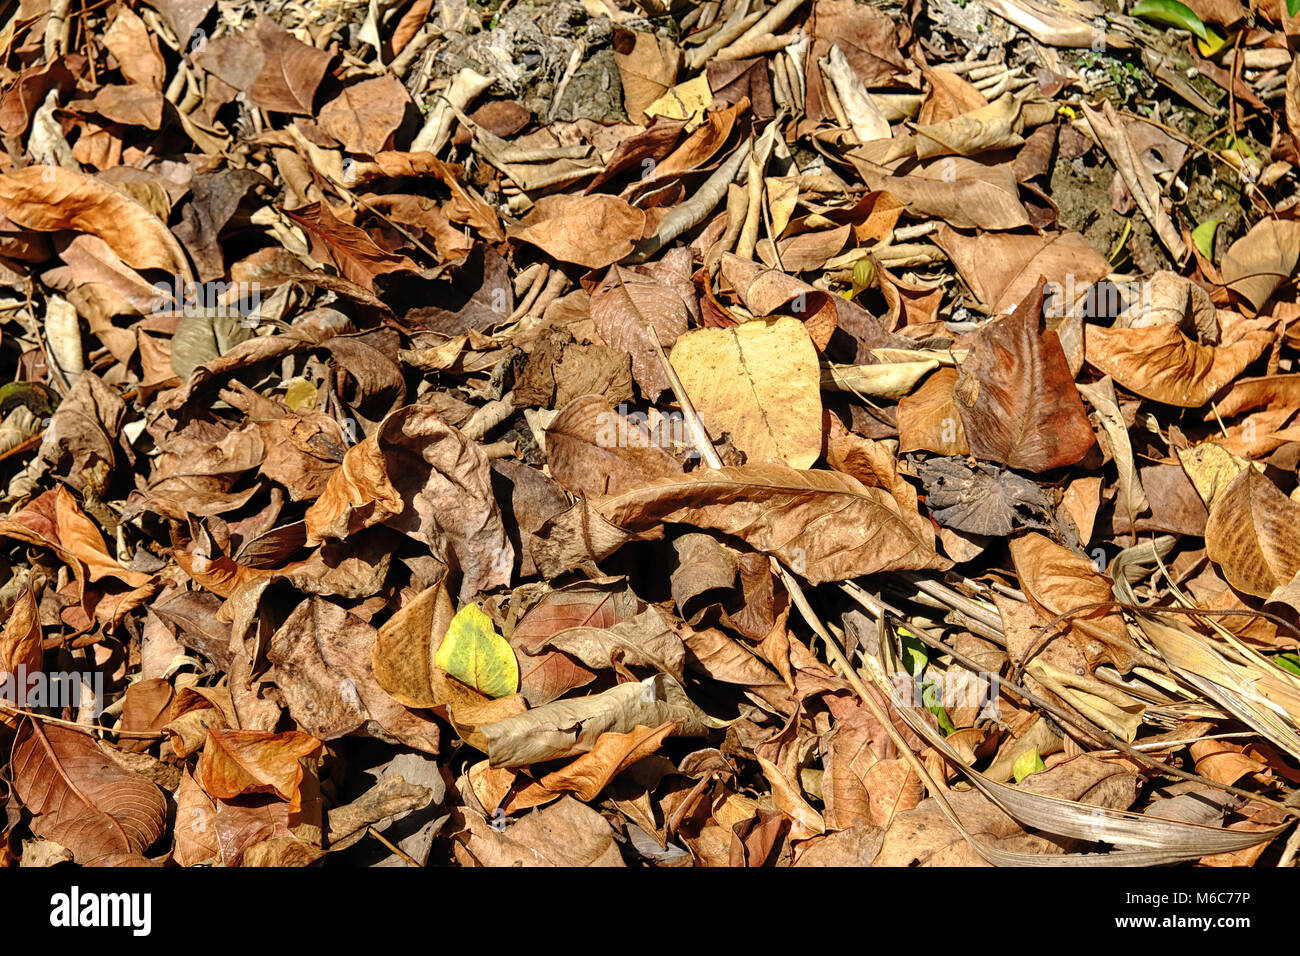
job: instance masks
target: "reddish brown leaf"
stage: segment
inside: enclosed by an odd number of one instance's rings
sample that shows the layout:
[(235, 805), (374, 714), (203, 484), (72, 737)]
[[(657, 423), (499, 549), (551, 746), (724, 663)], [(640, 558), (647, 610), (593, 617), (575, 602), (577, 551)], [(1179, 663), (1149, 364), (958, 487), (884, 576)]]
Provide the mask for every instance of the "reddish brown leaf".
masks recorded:
[(984, 326), (976, 333), (952, 394), (962, 417), (966, 439), (974, 456), (1038, 473), (1078, 462), (1096, 443), (1055, 332), (1041, 330), (1042, 292), (1039, 286), (1012, 313)]

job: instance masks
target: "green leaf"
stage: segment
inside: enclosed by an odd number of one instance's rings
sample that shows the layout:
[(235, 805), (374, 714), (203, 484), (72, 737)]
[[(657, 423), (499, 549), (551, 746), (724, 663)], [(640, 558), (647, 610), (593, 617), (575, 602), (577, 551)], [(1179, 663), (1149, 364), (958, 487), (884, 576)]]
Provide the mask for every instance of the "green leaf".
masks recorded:
[(1131, 15), (1155, 23), (1187, 30), (1191, 32), (1199, 39), (1208, 43), (1212, 41), (1203, 22), (1190, 8), (1176, 0), (1141, 0), (1131, 9)]
[[(1192, 232), (1192, 239), (1198, 251), (1207, 259), (1212, 259), (1213, 247), (1218, 227), (1224, 221), (1221, 219), (1210, 219), (1198, 225)], [(1295, 1), (1300, 4), (1300, 0)]]
[(1013, 765), (1013, 775), (1016, 783), (1020, 782), (1029, 775), (1046, 769), (1036, 747), (1033, 747), (1019, 755)]
[[(1300, 655), (1295, 653), (1287, 652), (1279, 655), (1273, 659), (1275, 664), (1284, 669), (1300, 677)], [(1300, 5), (1300, 0), (1296, 0), (1297, 5)]]
[(491, 618), (476, 605), (468, 604), (455, 614), (435, 656), (435, 664), (451, 676), (492, 698), (504, 697), (517, 692), (519, 685), (518, 663), (510, 644), (496, 632)]
[(902, 650), (902, 661), (907, 672), (912, 675), (914, 679), (919, 680), (928, 662), (926, 647), (915, 635), (904, 627), (898, 627), (898, 633)]
[(57, 404), (54, 394), (45, 386), (36, 382), (18, 381), (0, 386), (0, 417), (7, 416), (17, 405), (24, 405), (38, 418), (51, 416)]
[(1258, 160), (1259, 158), (1247, 140), (1241, 138), (1235, 135), (1231, 135), (1228, 139), (1229, 148), (1251, 160)]
[(1300, 12), (1300, 0), (1287, 0), (1286, 7), (1288, 16), (1292, 17), (1296, 16), (1297, 12)]
[(941, 729), (945, 735), (955, 733), (957, 729), (945, 709), (941, 706), (929, 707), (930, 712), (935, 716)]

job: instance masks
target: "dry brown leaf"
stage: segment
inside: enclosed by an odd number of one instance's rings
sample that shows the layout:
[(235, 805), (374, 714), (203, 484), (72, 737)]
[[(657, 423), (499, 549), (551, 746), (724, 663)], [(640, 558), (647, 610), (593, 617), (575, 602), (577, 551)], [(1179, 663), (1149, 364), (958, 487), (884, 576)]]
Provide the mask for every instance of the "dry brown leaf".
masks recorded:
[(692, 330), (680, 336), (669, 358), (712, 437), (729, 434), (734, 445), (745, 454), (749, 464), (781, 460), (793, 468), (808, 468), (821, 456), (821, 415), (820, 372), (815, 349), (804, 324), (794, 318), (755, 320), (733, 328)]
[(665, 477), (681, 473), (682, 468), (670, 454), (656, 443), (654, 437), (636, 421), (619, 414), (601, 396), (587, 395), (574, 400), (559, 413), (546, 430), (547, 458), (552, 476), (571, 494), (593, 498), (625, 491), (643, 484), (647, 478)]
[(1300, 542), (1295, 529), (1300, 526), (1300, 507), (1253, 467), (1245, 467), (1213, 500), (1205, 529), (1206, 553), (1221, 569), (1225, 577), (1233, 587), (1257, 597), (1267, 597), (1279, 588), (1289, 584), (1300, 569)]
[[(1011, 539), (1010, 551), (1023, 590), (1045, 624), (1060, 615), (1086, 605), (1113, 601), (1112, 585), (1109, 579), (1099, 572), (1093, 562), (1074, 553), (1036, 532)], [(1128, 635), (1127, 625), (1117, 610), (1103, 607), (1080, 612), (1057, 626), (1057, 630), (1068, 627), (1069, 638), (1080, 647), (1090, 665), (1106, 659), (1124, 674), (1144, 656)]]
[(149, 29), (139, 15), (124, 5), (119, 5), (112, 23), (104, 34), (102, 42), (118, 61), (121, 74), (131, 82), (156, 90), (162, 89), (167, 73), (166, 64), (158, 50), (157, 41), (151, 37)]
[(405, 87), (395, 75), (389, 74), (348, 86), (336, 97), (319, 110), (318, 121), (323, 129), (340, 142), (351, 152), (374, 155), (385, 149), (402, 121), (406, 110), (411, 101)]
[(376, 681), (371, 664), (377, 634), (371, 626), (332, 602), (313, 596), (300, 604), (271, 638), (266, 657), (274, 666), (273, 676), (297, 725), (320, 740), (329, 740), (357, 730), (371, 719), (390, 735), (409, 747), (435, 754), (440, 750), (438, 725), (407, 710)]
[(596, 508), (610, 521), (628, 530), (645, 530), (669, 521), (733, 534), (754, 548), (773, 554), (812, 583), (848, 579), (885, 570), (941, 568), (947, 564), (935, 551), (932, 538), (920, 534), (887, 491), (866, 487), (852, 477), (835, 472), (794, 470), (783, 465), (764, 464), (698, 470), (676, 478), (666, 478), (596, 502)]
[(1150, 504), (1143, 489), (1135, 462), (1126, 424), (1111, 380), (1107, 377), (1096, 383), (1078, 386), (1079, 391), (1095, 409), (1102, 428), (1102, 440), (1107, 451), (1115, 463), (1119, 480), (1119, 492), (1117, 503), (1123, 513), (1132, 519), (1149, 508)]
[(925, 450), (948, 456), (970, 454), (960, 408), (954, 398), (954, 390), (959, 378), (958, 370), (951, 368), (939, 368), (929, 376), (915, 392), (900, 399), (897, 412), (897, 418), (901, 452)]
[(614, 33), (614, 59), (621, 76), (625, 106), (628, 116), (633, 122), (649, 123), (644, 110), (659, 99), (675, 84), (682, 57), (680, 49), (668, 38), (645, 32), (617, 29)]
[(14, 792), (34, 817), (31, 824), (34, 833), (68, 847), (77, 863), (89, 864), (115, 853), (143, 853), (163, 832), (167, 805), (161, 791), (145, 777), (127, 770), (114, 761), (91, 736), (75, 730), (28, 721), (19, 731), (14, 741), (11, 770)]
[(509, 583), (515, 557), (491, 488), (489, 463), (480, 446), (444, 422), (429, 405), (403, 407), (385, 418), (370, 436), (349, 450), (320, 497), (306, 512), (307, 542), (312, 545), (330, 537), (343, 538), (380, 521), (428, 545), (443, 562), (462, 575), (460, 595), (464, 602), (480, 591)]
[(603, 733), (632, 733), (637, 726), (658, 727), (670, 722), (674, 724), (673, 736), (703, 737), (714, 722), (694, 704), (676, 682), (660, 675), (643, 681), (622, 683), (611, 689), (583, 698), (559, 700), (480, 727), (488, 746), (487, 754), (493, 767), (520, 767), (564, 757), (570, 757), (591, 751)]
[(1262, 310), (1279, 286), (1292, 277), (1300, 260), (1300, 222), (1267, 218), (1255, 224), (1246, 235), (1234, 242), (1224, 257), (1220, 268), (1225, 284), (1246, 299), (1256, 311)]
[(211, 42), (195, 59), (202, 68), (236, 90), (244, 93), (255, 106), (270, 111), (292, 114), (311, 115), (316, 92), (333, 58), (331, 54), (303, 43), (275, 23), (271, 17), (262, 15), (251, 30), (221, 37)]
[(1024, 139), (1014, 127), (1020, 111), (1020, 104), (1012, 94), (1006, 93), (993, 102), (965, 112), (957, 116), (925, 124), (918, 124), (916, 128), (916, 155), (922, 159), (938, 156), (970, 156), (987, 151), (1013, 148), (1024, 144)]
[(684, 670), (686, 653), (682, 642), (663, 613), (652, 607), (631, 618), (607, 627), (577, 626), (558, 631), (534, 646), (554, 648), (574, 657), (587, 667), (597, 671), (614, 667), (616, 661), (627, 667), (648, 667), (671, 676), (680, 684), (685, 683)]
[[(10, 706), (23, 708), (27, 680), (43, 671), (43, 652), (42, 635), (36, 602), (30, 589), (24, 587), (8, 611), (3, 629), (0, 633), (0, 675), (12, 675), (12, 686), (7, 679), (0, 684), (5, 690), (13, 692), (13, 696), (0, 697), (0, 701), (7, 701)], [(15, 728), (22, 718), (16, 714), (0, 710), (0, 723)]]
[(433, 688), (434, 654), (455, 612), (445, 588), (445, 580), (441, 580), (411, 599), (380, 627), (372, 651), (372, 666), (375, 679), (383, 689), (407, 707), (424, 708), (435, 706), (439, 702)]
[(597, 333), (606, 346), (630, 353), (633, 375), (645, 394), (653, 399), (670, 386), (653, 345), (651, 328), (664, 349), (671, 349), (691, 319), (699, 320), (699, 311), (690, 277), (690, 256), (684, 249), (667, 253), (662, 260), (647, 268), (613, 267), (591, 297), (591, 316)]
[(1042, 292), (1038, 287), (1011, 313), (981, 327), (974, 335), (967, 360), (960, 364), (960, 376), (953, 390), (954, 401), (961, 413), (966, 437), (973, 455), (1025, 470), (1039, 472), (1077, 463), (1096, 443), (1056, 333), (1041, 330)]
[(291, 211), (286, 211), (286, 215), (307, 233), (316, 259), (333, 263), (343, 277), (373, 292), (376, 275), (411, 269), (413, 264), (404, 256), (393, 254), (380, 247), (366, 231), (338, 219), (323, 201)]
[(574, 263), (591, 268), (604, 268), (627, 257), (642, 237), (647, 223), (646, 213), (613, 196), (595, 194), (587, 196), (554, 195), (541, 198), (521, 225), (506, 230), (509, 237), (537, 246), (560, 261)]
[(566, 795), (556, 804), (527, 815), (501, 833), (476, 814), (466, 813), (466, 829), (458, 838), (456, 857), (462, 864), (474, 866), (573, 867), (577, 866), (620, 867), (624, 865), (612, 830), (601, 814)]
[(943, 249), (975, 294), (995, 313), (1004, 313), (1019, 305), (1043, 280), (1056, 284), (1055, 288), (1082, 291), (1110, 273), (1111, 266), (1080, 233), (1069, 231), (1028, 235), (1022, 233), (988, 234), (961, 231), (942, 224), (934, 234), (935, 242)]
[(126, 264), (139, 269), (156, 269), (187, 279), (192, 275), (186, 256), (175, 238), (160, 219), (141, 203), (100, 180), (69, 169), (36, 165), (0, 175), (0, 212), (21, 226), (41, 232), (71, 230), (98, 236)]
[(849, 154), (867, 185), (874, 190), (883, 190), (904, 203), (913, 215), (939, 218), (955, 229), (1006, 230), (1028, 225), (1030, 219), (1019, 199), (1014, 175), (1009, 165), (987, 166), (969, 158), (949, 156), (926, 161), (918, 170), (906, 175), (896, 174), (887, 167), (858, 156), (856, 152)]
[(320, 753), (321, 741), (297, 730), (278, 733), (250, 730), (219, 729), (210, 731), (196, 768), (196, 778), (209, 796), (218, 800), (226, 800), (245, 794), (270, 793), (289, 803), (292, 810), (299, 808), (304, 774), (300, 761), (313, 758)]
[(550, 791), (572, 791), (580, 801), (592, 802), (618, 774), (638, 760), (655, 752), (672, 731), (675, 724), (668, 722), (655, 728), (637, 726), (631, 733), (624, 734), (610, 733), (602, 734), (591, 751), (579, 757), (568, 765), (541, 778), (540, 784)]
[(1187, 256), (1187, 248), (1165, 206), (1162, 187), (1146, 164), (1141, 161), (1139, 148), (1129, 127), (1141, 121), (1121, 118), (1109, 100), (1103, 100), (1101, 112), (1094, 110), (1086, 104), (1081, 107), (1091, 129), (1116, 168), (1128, 191), (1175, 262), (1180, 262)]
[(922, 102), (916, 121), (922, 125), (934, 124), (986, 106), (989, 101), (975, 86), (953, 71), (924, 69), (923, 73), (930, 86)]

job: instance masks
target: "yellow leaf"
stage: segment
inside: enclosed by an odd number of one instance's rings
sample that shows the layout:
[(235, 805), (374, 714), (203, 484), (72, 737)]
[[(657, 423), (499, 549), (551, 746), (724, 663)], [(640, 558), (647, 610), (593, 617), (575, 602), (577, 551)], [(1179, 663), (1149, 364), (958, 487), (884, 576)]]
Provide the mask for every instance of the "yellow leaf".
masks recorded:
[(1235, 455), (1219, 444), (1207, 441), (1191, 448), (1176, 450), (1182, 467), (1208, 509), (1217, 498), (1248, 464), (1247, 460)]
[(453, 677), (492, 698), (504, 697), (516, 692), (519, 684), (518, 662), (509, 643), (496, 633), (492, 620), (477, 605), (469, 604), (462, 608), (453, 618), (435, 657), (435, 664)]
[(1018, 783), (1031, 774), (1043, 771), (1045, 766), (1035, 746), (1020, 754), (1013, 766), (1013, 773), (1014, 779)]
[(712, 94), (706, 77), (702, 75), (672, 88), (644, 110), (647, 119), (657, 116), (662, 116), (670, 119), (689, 120), (686, 130), (690, 132), (702, 122), (703, 115), (712, 101)]
[(285, 396), (285, 403), (293, 413), (299, 412), (303, 410), (312, 408), (317, 404), (318, 398), (317, 388), (309, 380), (302, 378), (294, 378), (288, 384)]

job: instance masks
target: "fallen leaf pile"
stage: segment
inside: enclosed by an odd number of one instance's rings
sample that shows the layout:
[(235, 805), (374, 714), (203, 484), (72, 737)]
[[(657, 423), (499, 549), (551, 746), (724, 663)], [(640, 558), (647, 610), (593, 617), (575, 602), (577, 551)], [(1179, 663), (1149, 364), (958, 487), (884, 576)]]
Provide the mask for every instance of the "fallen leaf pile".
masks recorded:
[(10, 11), (0, 63), (0, 567), (0, 865), (357, 866), (1295, 865), (1300, 843), (1300, 205), (1300, 0), (1166, 0), (1113, 12), (1087, 0), (493, 0), (338, 0), (310, 5), (172, 0), (86, 4), (31, 0)]

